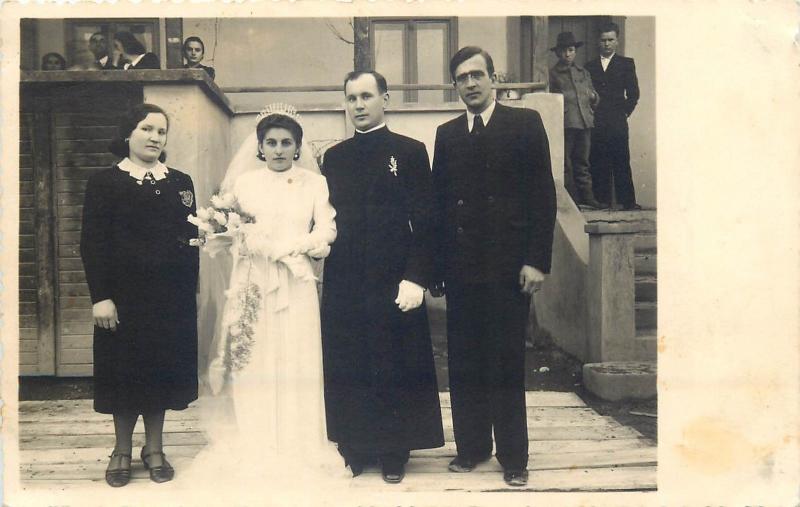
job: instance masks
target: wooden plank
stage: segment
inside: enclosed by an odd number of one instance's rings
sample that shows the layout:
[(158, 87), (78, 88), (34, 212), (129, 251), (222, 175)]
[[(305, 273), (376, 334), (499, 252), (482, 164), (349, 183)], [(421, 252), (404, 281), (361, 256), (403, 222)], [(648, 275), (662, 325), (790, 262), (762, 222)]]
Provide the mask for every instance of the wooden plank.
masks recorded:
[(91, 299), (88, 297), (64, 297), (59, 302), (59, 309), (91, 309), (92, 307)]
[(19, 245), (20, 249), (34, 249), (36, 243), (36, 239), (34, 236), (30, 236), (26, 235), (19, 238)]
[[(53, 464), (63, 464), (99, 461), (107, 464), (109, 449), (102, 447), (94, 448), (58, 449), (31, 449), (20, 451), (19, 458), (21, 464), (30, 465)], [(202, 445), (174, 445), (164, 444), (164, 451), (170, 459), (180, 457), (193, 457), (206, 446)]]
[[(655, 447), (655, 443), (648, 438), (631, 438), (627, 439), (593, 440), (589, 439), (575, 440), (529, 440), (529, 450), (531, 455), (578, 452), (614, 452), (619, 450), (638, 449), (648, 447)], [(411, 457), (430, 457), (443, 456), (454, 457), (457, 453), (455, 442), (446, 442), (443, 447), (433, 449), (415, 450), (411, 452)]]
[(77, 271), (65, 271), (60, 269), (58, 275), (59, 282), (68, 283), (81, 283), (86, 282), (85, 274), (83, 270)]
[(60, 295), (70, 297), (85, 296), (89, 296), (89, 290), (87, 284), (62, 284), (60, 287)]
[[(111, 415), (94, 412), (92, 399), (79, 399), (75, 400), (48, 400), (24, 401), (19, 403), (19, 423), (26, 422), (81, 421), (110, 419)], [(200, 405), (196, 401), (184, 410), (178, 411), (170, 410), (166, 412), (165, 420), (173, 420), (190, 419), (195, 420), (199, 417)]]
[(65, 335), (80, 335), (93, 334), (93, 324), (91, 320), (75, 322), (62, 322), (60, 326), (62, 336)]
[[(116, 132), (116, 124), (115, 120), (118, 115), (114, 115), (109, 112), (95, 113), (62, 112), (55, 116), (55, 127), (76, 127), (74, 126), (91, 127), (101, 126), (108, 127), (112, 127), (114, 132)], [(97, 100), (102, 99), (98, 95)], [(95, 103), (94, 107), (98, 107)]]
[(84, 193), (80, 192), (59, 192), (57, 195), (57, 203), (59, 206), (68, 205), (82, 205), (84, 201)]
[(18, 232), (21, 235), (33, 236), (35, 233), (35, 221), (32, 216), (22, 216), (21, 214)]
[[(546, 391), (526, 391), (526, 406), (538, 406), (542, 407), (546, 406), (559, 407), (585, 407), (586, 405), (577, 394), (570, 392)], [(442, 407), (450, 407), (450, 392), (440, 392), (439, 396)]]
[(64, 364), (60, 364), (58, 367), (58, 375), (64, 377), (89, 377), (93, 376), (93, 368), (92, 364), (82, 364), (78, 365)]
[(83, 206), (82, 205), (78, 206), (58, 206), (58, 218), (82, 218), (82, 210)]
[(19, 288), (23, 290), (31, 290), (38, 289), (39, 286), (38, 281), (36, 276), (20, 276), (18, 279)]
[(80, 249), (78, 244), (71, 245), (59, 245), (58, 250), (58, 256), (61, 258), (80, 258)]
[[(649, 448), (630, 449), (611, 452), (594, 451), (547, 454), (529, 454), (528, 470), (552, 470), (572, 468), (597, 468), (619, 466), (654, 466), (657, 462), (657, 450), (654, 446)], [(406, 473), (449, 474), (448, 464), (452, 458), (446, 456), (437, 456), (435, 457), (417, 457), (409, 461)], [(502, 472), (503, 468), (495, 458), (477, 465), (475, 472)]]
[(20, 181), (33, 181), (34, 169), (31, 167), (20, 166), (19, 171), (19, 175)]
[(69, 219), (63, 219), (59, 221), (58, 228), (58, 232), (80, 231), (82, 226), (82, 218), (73, 218)]
[(20, 130), (19, 153), (21, 155), (30, 155), (32, 152), (32, 144), (29, 137), (23, 136), (23, 132)]
[[(71, 481), (84, 480), (103, 481), (104, 473), (108, 460), (108, 449), (103, 458), (91, 462), (63, 464), (30, 464), (21, 466), (20, 477), (22, 481), (55, 480), (67, 480)], [(191, 463), (193, 456), (173, 456), (168, 454), (169, 461), (176, 470), (187, 470)], [(133, 480), (149, 480), (149, 474), (137, 458), (133, 462), (131, 473)]]
[[(101, 447), (113, 448), (115, 441), (115, 436), (111, 433), (101, 435), (51, 435), (32, 437), (24, 435), (20, 436), (20, 450), (37, 449), (72, 448)], [(172, 445), (203, 445), (207, 443), (204, 435), (200, 432), (165, 433), (164, 440)], [(138, 433), (133, 435), (133, 447), (140, 447), (145, 444), (144, 433)]]
[(34, 177), (33, 181), (36, 189), (36, 231), (35, 238), (38, 272), (38, 321), (39, 339), (37, 363), (40, 374), (55, 374), (55, 344), (56, 340), (55, 315), (55, 288), (54, 229), (55, 225), (53, 205), (52, 150), (52, 117), (49, 101), (42, 101), (37, 103), (32, 126), (32, 142)]
[(62, 126), (56, 125), (55, 131), (57, 139), (62, 140), (101, 139), (109, 141), (117, 135), (117, 127), (106, 125), (100, 125), (84, 126), (70, 125)]
[(59, 356), (59, 364), (91, 364), (93, 361), (93, 349), (61, 349)]
[(80, 171), (75, 174), (85, 174), (87, 178), (91, 170), (85, 168), (105, 167), (109, 167), (118, 160), (117, 155), (107, 152), (82, 153), (78, 152), (73, 153), (69, 152), (58, 152), (56, 155), (56, 165), (59, 169), (58, 174), (59, 177), (69, 177), (64, 175), (69, 174), (68, 171)]
[(28, 153), (29, 154), (24, 154), (20, 153), (19, 158), (19, 166), (22, 168), (32, 168), (33, 166), (33, 158), (32, 154)]
[(507, 491), (512, 492), (541, 491), (644, 491), (656, 489), (656, 467), (652, 466), (638, 467), (600, 468), (534, 471), (530, 474), (527, 488), (512, 488), (503, 483), (502, 474), (493, 472), (460, 474), (407, 474), (402, 483), (393, 485), (384, 483), (378, 470), (371, 469), (351, 482), (350, 486), (351, 490), (364, 488), (376, 492), (391, 492), (396, 493), (430, 491), (496, 492)]
[(85, 335), (64, 335), (61, 339), (60, 346), (62, 350), (71, 349), (81, 349), (92, 348), (93, 344), (93, 335), (89, 334)]
[[(620, 425), (614, 425), (609, 421), (608, 425), (601, 426), (597, 425), (589, 426), (540, 426), (529, 421), (528, 426), (528, 436), (530, 440), (587, 440), (640, 438), (642, 436), (639, 432), (632, 428)], [(445, 426), (444, 431), (445, 442), (454, 441), (452, 428)]]
[[(58, 235), (59, 241), (59, 245), (62, 246), (80, 245), (81, 232), (77, 231), (72, 231), (70, 232), (59, 232)], [(58, 266), (61, 268), (61, 265)]]
[[(588, 407), (544, 407), (528, 406), (526, 409), (528, 420), (546, 425), (574, 426), (604, 425), (608, 424), (609, 418), (600, 415), (592, 409)], [(442, 407), (442, 416), (447, 427), (452, 427), (452, 410), (448, 407)]]
[(38, 368), (38, 364), (36, 365), (29, 365), (19, 364), (19, 372), (20, 376), (31, 375), (37, 375), (40, 373)]
[(38, 353), (36, 352), (30, 353), (32, 352), (19, 352), (19, 365), (37, 365), (39, 361), (38, 360)]
[[(35, 263), (36, 253), (34, 248), (19, 248), (19, 262), (24, 263)], [(26, 238), (32, 242), (33, 238), (31, 237)], [(19, 239), (21, 240), (24, 238), (22, 237)]]
[(38, 344), (37, 340), (25, 339), (20, 339), (19, 344), (19, 353), (33, 353), (37, 352)]
[(20, 181), (20, 185), (19, 192), (20, 194), (31, 195), (35, 195), (35, 187), (36, 183), (33, 181)]
[(34, 315), (32, 316), (26, 315), (19, 317), (20, 328), (37, 328), (38, 316)]
[[(31, 194), (20, 194), (19, 197), (20, 208), (29, 209), (35, 207), (36, 204), (35, 199), (35, 195)], [(21, 226), (19, 231), (22, 233), (32, 233), (32, 230), (29, 231)], [(32, 228), (33, 220), (28, 220), (31, 225), (31, 230)], [(22, 219), (22, 215), (20, 218)]]
[[(112, 416), (105, 414), (105, 418), (89, 421), (52, 421), (20, 422), (20, 432), (28, 439), (34, 439), (46, 436), (60, 435), (67, 436), (114, 435), (114, 428)], [(169, 433), (192, 432), (202, 432), (199, 420), (181, 419), (165, 419), (164, 432)], [(144, 433), (144, 424), (140, 417), (133, 433)]]
[(21, 340), (38, 340), (38, 328), (19, 328), (19, 335)]
[(59, 260), (59, 268), (64, 271), (83, 271), (84, 268), (82, 260), (79, 258), (63, 258)]
[(94, 138), (82, 139), (78, 140), (74, 139), (56, 139), (56, 149), (61, 152), (99, 153), (108, 153), (108, 150), (110, 139)]
[(82, 195), (85, 191), (87, 184), (87, 179), (75, 180), (62, 180), (64, 179), (56, 181), (56, 191), (60, 193), (63, 192), (69, 192), (78, 193)]

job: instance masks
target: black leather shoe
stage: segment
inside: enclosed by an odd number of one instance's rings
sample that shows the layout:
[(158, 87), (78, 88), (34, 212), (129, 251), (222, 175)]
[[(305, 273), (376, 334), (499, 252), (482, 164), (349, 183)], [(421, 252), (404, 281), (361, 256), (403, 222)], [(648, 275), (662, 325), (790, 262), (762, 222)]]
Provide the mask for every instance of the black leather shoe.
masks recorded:
[(642, 208), (639, 204), (635, 203), (631, 203), (633, 204), (626, 204), (622, 206), (622, 209), (626, 211), (637, 210), (642, 210)]
[(588, 209), (603, 209), (604, 205), (593, 198), (588, 198), (590, 199), (585, 199), (581, 204), (580, 202), (581, 206), (582, 206)]
[(457, 456), (449, 463), (448, 468), (451, 472), (462, 473), (470, 472), (480, 463), (486, 461), (491, 458), (491, 454), (478, 459), (473, 459), (460, 456)]
[(528, 471), (524, 469), (523, 470), (513, 469), (505, 469), (503, 475), (504, 481), (510, 486), (517, 487), (521, 487), (527, 485), (528, 477)]
[(388, 465), (384, 464), (382, 467), (382, 477), (385, 482), (391, 484), (395, 484), (400, 483), (403, 479), (405, 475), (405, 469), (404, 465)]
[[(126, 485), (129, 483), (131, 476), (131, 454), (125, 454), (114, 451), (109, 457), (110, 461), (108, 467), (105, 472), (105, 481), (112, 487), (121, 487)], [(115, 464), (115, 459), (118, 465), (112, 468), (112, 464)]]
[(353, 477), (356, 477), (362, 474), (364, 470), (364, 466), (360, 464), (350, 463), (349, 466)]
[[(162, 452), (153, 452), (145, 453), (145, 449), (143, 446), (141, 453), (141, 459), (146, 470), (149, 470), (149, 475), (152, 482), (161, 483), (171, 481), (174, 477), (174, 470), (167, 460), (165, 454)], [(151, 456), (157, 454), (162, 456), (162, 465), (151, 467), (146, 460)]]

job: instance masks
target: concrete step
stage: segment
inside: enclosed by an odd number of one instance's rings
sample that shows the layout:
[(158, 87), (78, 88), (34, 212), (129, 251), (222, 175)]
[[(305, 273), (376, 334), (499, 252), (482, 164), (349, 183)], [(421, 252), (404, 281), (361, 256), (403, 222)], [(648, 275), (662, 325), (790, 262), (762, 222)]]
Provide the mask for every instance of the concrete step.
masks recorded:
[(655, 252), (635, 252), (634, 257), (634, 271), (637, 276), (642, 276), (646, 275), (655, 276), (657, 275), (657, 256)]
[(635, 300), (638, 302), (657, 302), (657, 280), (655, 276), (651, 275), (635, 276)]
[(583, 366), (583, 383), (588, 390), (604, 400), (615, 401), (630, 399), (651, 399), (657, 395), (657, 366), (655, 361), (622, 361), (618, 362), (588, 363)]
[(657, 329), (657, 303), (645, 301), (644, 302), (636, 301), (635, 304), (635, 321), (636, 329)]
[(637, 334), (634, 339), (633, 344), (633, 360), (640, 361), (656, 361), (658, 354), (657, 350), (658, 346), (656, 329), (643, 329), (637, 330)]

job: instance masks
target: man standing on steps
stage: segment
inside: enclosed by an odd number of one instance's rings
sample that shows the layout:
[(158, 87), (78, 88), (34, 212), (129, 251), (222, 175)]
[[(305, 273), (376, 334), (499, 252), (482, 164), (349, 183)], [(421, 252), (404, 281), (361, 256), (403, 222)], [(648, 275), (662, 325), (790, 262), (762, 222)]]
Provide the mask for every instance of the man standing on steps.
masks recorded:
[(434, 291), (446, 293), (448, 357), (452, 413), (457, 456), (448, 466), (452, 472), (469, 472), (492, 455), (494, 433), (497, 458), (504, 470), (504, 481), (513, 487), (527, 484), (528, 441), (525, 393), (525, 330), (531, 293), (539, 288), (550, 268), (556, 204), (548, 141), (540, 115), (531, 109), (507, 107), (497, 103), (493, 96), (494, 68), (491, 56), (480, 47), (468, 46), (459, 50), (450, 61), (450, 72), (456, 89), (467, 108), (466, 113), (438, 127), (433, 162), (434, 199), (438, 222), (435, 283)]
[(600, 58), (586, 63), (585, 67), (591, 74), (594, 88), (601, 97), (595, 112), (595, 127), (592, 134), (590, 159), (594, 193), (597, 200), (606, 203), (612, 202), (612, 179), (617, 201), (623, 210), (638, 210), (642, 208), (636, 203), (630, 163), (629, 140), (627, 119), (635, 109), (639, 98), (639, 89), (634, 60), (617, 54), (619, 27), (614, 23), (608, 22), (599, 28), (599, 40)]

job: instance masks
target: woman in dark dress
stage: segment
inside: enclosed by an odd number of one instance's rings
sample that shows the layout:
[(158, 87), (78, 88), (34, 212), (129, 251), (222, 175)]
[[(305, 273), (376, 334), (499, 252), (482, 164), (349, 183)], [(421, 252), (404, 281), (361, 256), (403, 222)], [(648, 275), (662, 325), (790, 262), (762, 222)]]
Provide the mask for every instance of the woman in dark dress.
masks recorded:
[(212, 80), (215, 78), (215, 71), (213, 67), (202, 65), (201, 63), (204, 57), (205, 48), (202, 39), (196, 36), (190, 36), (183, 42), (183, 55), (186, 61), (184, 68), (191, 69), (200, 69), (205, 70)]
[(115, 61), (117, 61), (120, 69), (130, 70), (157, 69), (161, 68), (159, 58), (153, 53), (147, 52), (144, 46), (131, 32), (122, 31), (115, 33), (113, 42), (115, 55)]
[(182, 410), (197, 398), (197, 342), (196, 297), (199, 263), (198, 250), (188, 244), (197, 234), (196, 227), (187, 222), (187, 215), (195, 213), (194, 187), (189, 176), (163, 164), (169, 122), (166, 113), (156, 105), (143, 104), (133, 108), (119, 125), (119, 138), (110, 144), (112, 153), (124, 158), (115, 166), (92, 175), (88, 181), (85, 197), (81, 238), (81, 254), (93, 304), (94, 334), (94, 407), (97, 412), (113, 414), (116, 441), (106, 473), (106, 481), (113, 487), (125, 486), (130, 478), (132, 434), (139, 415), (143, 417), (146, 441), (140, 456), (154, 483), (172, 480), (174, 472), (163, 453), (162, 440), (165, 409)]

